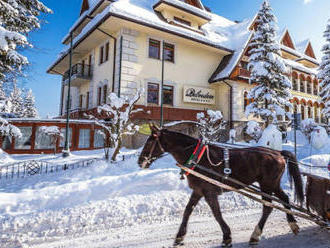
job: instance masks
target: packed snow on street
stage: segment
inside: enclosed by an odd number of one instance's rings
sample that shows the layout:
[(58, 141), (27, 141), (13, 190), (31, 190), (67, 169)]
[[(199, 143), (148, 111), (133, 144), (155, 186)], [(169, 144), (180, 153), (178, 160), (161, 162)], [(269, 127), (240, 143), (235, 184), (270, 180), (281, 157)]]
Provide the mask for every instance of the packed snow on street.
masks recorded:
[[(0, 247), (13, 248), (24, 247), (52, 248), (137, 247), (171, 247), (191, 192), (187, 184), (187, 180), (180, 180), (179, 171), (172, 156), (166, 156), (158, 160), (147, 170), (140, 169), (137, 164), (138, 150), (122, 149), (118, 163), (108, 163), (103, 160), (99, 160), (89, 167), (49, 174), (10, 180), (0, 180)], [(330, 232), (310, 222), (297, 218), (302, 231), (297, 237), (292, 234), (286, 220), (284, 212), (274, 211), (266, 225), (259, 247), (312, 247), (321, 248), (330, 247)], [(234, 247), (247, 247), (250, 236), (261, 215), (261, 205), (235, 193), (230, 192), (220, 196), (219, 200), (225, 219), (232, 229)], [(188, 225), (185, 247), (219, 247), (222, 239), (222, 233), (209, 208), (203, 199), (195, 209)], [(312, 147), (302, 133), (298, 132), (298, 159), (307, 164), (326, 167), (330, 159), (330, 146), (327, 145), (318, 150)], [(2, 158), (9, 163), (30, 159), (35, 159), (58, 163), (62, 163), (103, 157), (103, 150), (96, 151), (75, 152), (68, 158), (64, 159), (59, 155), (17, 155), (11, 156), (2, 154)], [(329, 178), (327, 169), (300, 168), (306, 171)], [(288, 137), (288, 142), (283, 145), (283, 149), (294, 151), (292, 132)], [(282, 181), (283, 187), (292, 196), (292, 192), (284, 174)]]

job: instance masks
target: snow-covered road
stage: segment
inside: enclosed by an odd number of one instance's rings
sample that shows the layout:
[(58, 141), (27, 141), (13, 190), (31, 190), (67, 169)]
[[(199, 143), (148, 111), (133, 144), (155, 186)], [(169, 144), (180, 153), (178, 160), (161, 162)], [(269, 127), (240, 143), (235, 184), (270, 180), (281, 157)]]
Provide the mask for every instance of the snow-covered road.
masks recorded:
[[(56, 240), (39, 241), (30, 247), (37, 248), (114, 248), (125, 247), (144, 248), (171, 247), (177, 230), (179, 226), (181, 217), (178, 216), (173, 219), (166, 221), (115, 228), (104, 231), (96, 232), (86, 235), (73, 237), (59, 238)], [(302, 229), (299, 235), (295, 236), (291, 233), (286, 221), (284, 214), (274, 211), (266, 225), (262, 239), (258, 247), (277, 248), (297, 248), (301, 247), (306, 248), (330, 248), (330, 232), (322, 229), (306, 221), (299, 219), (299, 224)], [(222, 235), (219, 227), (213, 217), (209, 216), (201, 216), (194, 214), (191, 219), (184, 247), (195, 248), (206, 247), (213, 248), (220, 247), (221, 239)], [(248, 240), (260, 216), (260, 210), (248, 211), (250, 212), (227, 213), (224, 216), (232, 229), (234, 247), (248, 247)]]

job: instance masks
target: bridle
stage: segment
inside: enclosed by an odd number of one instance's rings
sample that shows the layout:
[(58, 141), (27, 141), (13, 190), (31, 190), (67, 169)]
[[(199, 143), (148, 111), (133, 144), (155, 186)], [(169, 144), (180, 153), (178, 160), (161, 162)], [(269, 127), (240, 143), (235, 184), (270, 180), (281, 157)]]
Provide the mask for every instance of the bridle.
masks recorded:
[(159, 135), (158, 134), (154, 134), (152, 135), (155, 139), (154, 141), (151, 149), (148, 156), (146, 157), (144, 157), (144, 163), (152, 163), (154, 159), (152, 156), (154, 151), (156, 147), (157, 144), (162, 152), (163, 153), (165, 153), (165, 151), (163, 147), (160, 142), (159, 137)]

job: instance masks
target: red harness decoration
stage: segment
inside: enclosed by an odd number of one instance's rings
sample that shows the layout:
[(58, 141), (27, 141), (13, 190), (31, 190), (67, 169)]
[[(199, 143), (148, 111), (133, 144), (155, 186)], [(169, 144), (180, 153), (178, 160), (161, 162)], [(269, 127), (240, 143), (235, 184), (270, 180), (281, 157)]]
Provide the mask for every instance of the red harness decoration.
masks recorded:
[[(203, 156), (206, 150), (207, 146), (203, 144), (202, 143), (202, 148), (201, 145), (202, 142), (200, 138), (198, 142), (198, 143), (194, 151), (189, 158), (186, 164), (186, 165), (190, 165), (193, 164), (193, 167), (192, 165), (191, 170), (194, 170), (199, 162)], [(187, 176), (191, 173), (187, 172), (184, 174)], [(197, 154), (198, 150), (200, 152)]]

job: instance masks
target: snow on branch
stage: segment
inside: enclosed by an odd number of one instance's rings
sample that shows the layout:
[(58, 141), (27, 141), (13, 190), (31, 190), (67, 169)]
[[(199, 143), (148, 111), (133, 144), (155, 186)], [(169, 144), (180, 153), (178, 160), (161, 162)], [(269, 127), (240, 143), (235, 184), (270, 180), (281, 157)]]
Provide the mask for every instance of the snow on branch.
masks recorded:
[(225, 129), (226, 123), (223, 118), (221, 111), (219, 111), (207, 110), (206, 114), (203, 112), (197, 114), (197, 119), (199, 124), (199, 131), (204, 141), (219, 141), (220, 138), (223, 130)]

